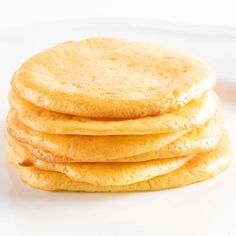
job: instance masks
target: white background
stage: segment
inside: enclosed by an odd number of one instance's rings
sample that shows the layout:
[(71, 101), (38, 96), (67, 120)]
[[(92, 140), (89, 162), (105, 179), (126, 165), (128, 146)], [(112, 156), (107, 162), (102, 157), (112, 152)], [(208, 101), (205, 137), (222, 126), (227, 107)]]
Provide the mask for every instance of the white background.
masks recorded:
[(153, 18), (175, 22), (180, 22), (188, 24), (225, 26), (230, 27), (236, 27), (235, 0), (96, 0), (29, 0), (0, 0), (0, 28), (6, 28), (10, 26), (21, 26), (50, 21), (91, 17), (130, 17)]
[[(236, 206), (236, 190), (235, 186), (236, 176), (236, 167), (234, 163), (229, 170), (214, 179), (183, 188), (157, 192), (112, 194), (66, 193), (67, 192), (51, 193), (32, 189), (21, 182), (16, 169), (8, 163), (6, 156), (6, 145), (3, 133), (7, 108), (7, 95), (12, 74), (23, 61), (33, 54), (57, 42), (98, 34), (113, 35), (123, 37), (133, 37), (142, 40), (158, 40), (169, 45), (178, 47), (197, 55), (210, 64), (216, 71), (218, 78), (218, 89), (222, 104), (224, 118), (226, 126), (230, 132), (234, 149), (236, 145), (236, 111), (236, 79), (236, 36), (235, 32), (236, 20), (234, 1), (180, 0), (173, 1), (167, 0), (126, 1), (122, 0), (113, 1), (109, 0), (97, 1), (87, 0), (83, 1), (23, 0), (0, 0), (0, 76), (1, 80), (0, 93), (0, 235), (34, 236), (49, 235), (104, 236), (117, 235), (144, 236), (148, 235), (189, 236), (236, 236), (236, 222), (235, 218)], [(82, 20), (62, 21), (70, 19), (89, 18), (93, 17), (127, 17), (154, 18), (161, 21), (142, 21), (142, 28), (139, 21), (113, 20), (107, 19), (108, 27), (102, 27), (106, 21)], [(163, 21), (193, 25), (215, 26), (212, 28), (190, 27), (162, 24)], [(58, 20), (63, 22), (30, 27), (25, 26)], [(96, 27), (87, 27), (84, 23), (96, 25)], [(138, 27), (134, 27), (137, 22)]]

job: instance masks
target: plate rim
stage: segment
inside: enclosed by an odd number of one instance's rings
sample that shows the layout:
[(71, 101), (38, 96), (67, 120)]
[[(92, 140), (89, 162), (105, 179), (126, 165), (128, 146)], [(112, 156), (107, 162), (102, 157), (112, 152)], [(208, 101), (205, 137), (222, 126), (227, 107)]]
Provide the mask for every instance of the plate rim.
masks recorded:
[(197, 35), (207, 36), (213, 37), (217, 36), (226, 39), (236, 39), (236, 27), (218, 26), (205, 25), (189, 24), (177, 22), (162, 20), (151, 18), (127, 17), (91, 17), (87, 18), (79, 18), (63, 20), (48, 21), (40, 23), (32, 24), (27, 25), (23, 26), (10, 27), (1, 29), (0, 34), (0, 40), (4, 40), (8, 36), (13, 37), (20, 34), (28, 33), (29, 31), (43, 29), (48, 28), (59, 29), (74, 29), (80, 27), (80, 28), (84, 27), (88, 28), (99, 27), (104, 28), (108, 27), (123, 28), (143, 28), (151, 30), (158, 30), (180, 34)]

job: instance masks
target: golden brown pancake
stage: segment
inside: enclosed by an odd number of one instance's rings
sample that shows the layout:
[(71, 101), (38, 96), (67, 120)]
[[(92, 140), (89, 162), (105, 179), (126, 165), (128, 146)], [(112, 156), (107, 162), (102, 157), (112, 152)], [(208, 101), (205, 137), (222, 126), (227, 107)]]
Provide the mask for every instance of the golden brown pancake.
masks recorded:
[(166, 145), (161, 148), (151, 152), (138, 155), (121, 159), (117, 159), (113, 161), (119, 162), (123, 162), (144, 161), (163, 158), (167, 158), (185, 156), (194, 154), (198, 154), (211, 151), (217, 147), (220, 140), (222, 136), (223, 130), (222, 121), (220, 116), (215, 116), (217, 117), (211, 119), (203, 126), (196, 128), (184, 135), (172, 142)]
[(206, 153), (197, 155), (197, 156), (189, 161), (183, 166), (167, 174), (159, 176), (137, 183), (120, 186), (101, 186), (89, 184), (89, 183), (73, 181), (64, 174), (58, 172), (41, 170), (34, 167), (27, 167), (17, 166), (19, 167), (22, 180), (27, 183), (32, 187), (50, 191), (62, 190), (71, 191), (101, 192), (117, 192), (140, 191), (148, 191), (179, 187), (208, 179), (216, 175), (224, 170), (229, 166), (231, 159), (231, 151), (228, 136), (225, 134), (217, 148), (213, 151)]
[(231, 153), (228, 133), (224, 130), (219, 108), (218, 98), (214, 91), (215, 75), (211, 68), (198, 59), (179, 51), (155, 44), (137, 42), (111, 38), (93, 38), (84, 40), (67, 42), (46, 50), (28, 59), (13, 76), (9, 95), (10, 109), (7, 120), (6, 135), (8, 142), (9, 159), (20, 171), (22, 180), (33, 187), (50, 191), (65, 190), (70, 191), (109, 192), (150, 191), (183, 186), (210, 178), (227, 168), (231, 159)]
[(36, 131), (22, 124), (18, 119), (15, 111), (10, 111), (8, 115), (7, 130), (8, 134), (23, 144), (29, 144), (36, 148), (44, 150), (56, 155), (67, 157), (74, 160), (76, 162), (80, 161), (85, 162), (94, 162), (109, 159), (116, 159), (140, 154), (158, 149), (171, 142), (188, 131), (181, 131), (174, 133), (142, 135), (110, 136), (91, 136), (69, 135), (58, 135), (48, 134)]
[(15, 143), (13, 146), (9, 145), (8, 148), (10, 159), (12, 162), (17, 163), (24, 166), (27, 165), (32, 165), (40, 169), (45, 170), (56, 171), (62, 173), (66, 175), (74, 181), (85, 182), (96, 185), (106, 186), (107, 185), (125, 185), (142, 181), (152, 178), (156, 176), (162, 175), (172, 171), (182, 166), (194, 156), (190, 156), (173, 158), (156, 160), (143, 162), (123, 163), (51, 163), (39, 160), (38, 160), (28, 152), (28, 150), (21, 145)]
[(185, 129), (190, 129), (202, 125), (215, 115), (218, 104), (218, 99), (216, 94), (212, 91), (205, 92), (201, 97), (191, 101), (190, 103), (177, 110), (157, 116), (133, 119), (94, 119), (68, 115), (45, 110), (36, 106), (24, 99), (18, 96), (12, 91), (9, 93), (9, 100), (11, 105), (17, 112), (19, 120), (27, 126), (31, 127), (31, 128), (42, 132), (54, 134), (66, 134), (89, 135), (120, 135), (143, 134), (159, 133), (176, 132)]
[[(166, 158), (184, 156), (206, 152), (210, 151), (216, 148), (220, 139), (222, 135), (222, 121), (220, 115), (218, 115), (208, 121), (205, 125), (195, 129), (182, 136), (181, 137), (157, 150), (129, 157), (126, 157), (118, 159), (112, 159), (108, 157), (108, 159), (99, 160), (99, 162), (135, 162)], [(44, 160), (50, 162), (75, 162), (75, 158), (71, 158), (64, 156), (56, 155), (51, 152), (46, 151), (25, 143), (20, 143), (24, 146), (35, 156), (39, 159)], [(16, 142), (16, 140), (9, 135), (8, 136), (9, 142)]]
[[(183, 156), (205, 152), (212, 150), (217, 146), (220, 139), (222, 135), (222, 124), (221, 117), (218, 115), (208, 121), (205, 125), (195, 129), (178, 138), (173, 141), (166, 144), (161, 147), (157, 145), (154, 150), (149, 152), (145, 152), (141, 154), (119, 158), (112, 158), (106, 155), (102, 158), (96, 160), (89, 158), (85, 158), (81, 159), (72, 155), (72, 153), (70, 157), (68, 154), (62, 156), (62, 151), (54, 149), (48, 150), (47, 146), (40, 146), (38, 140), (43, 140), (47, 143), (51, 143), (49, 147), (57, 146), (57, 142), (53, 141), (50, 137), (52, 135), (46, 135), (40, 133), (40, 139), (38, 138), (34, 141), (35, 138), (30, 138), (34, 133), (26, 131), (26, 127), (21, 127), (21, 124), (16, 123), (14, 124), (15, 121), (10, 121), (8, 125), (9, 126), (8, 131), (11, 136), (27, 148), (33, 155), (42, 160), (50, 162), (94, 162), (92, 161), (101, 162), (131, 162), (144, 161), (163, 158), (166, 158)], [(64, 138), (64, 141), (60, 141), (60, 146), (62, 147), (66, 146)], [(16, 133), (16, 128), (18, 130)], [(76, 146), (74, 148), (76, 151)]]
[(53, 111), (85, 117), (102, 118), (119, 118), (123, 119), (149, 116), (153, 116), (176, 109), (185, 105), (193, 99), (199, 97), (206, 91), (213, 87), (215, 80), (215, 76), (212, 70), (206, 65), (198, 59), (176, 50), (166, 48), (160, 45), (108, 38), (92, 38), (87, 40), (67, 42), (44, 51), (32, 57), (23, 64), (15, 74), (12, 83), (13, 88), (19, 96), (40, 107)]
[[(27, 153), (27, 149), (22, 146), (24, 145), (22, 145), (9, 135), (6, 132), (6, 136), (8, 145), (8, 151), (10, 155), (8, 155), (11, 162), (16, 165), (19, 164), (29, 165), (33, 165), (33, 163), (38, 159), (33, 155), (26, 155)], [(12, 155), (10, 154), (11, 152), (12, 154)]]

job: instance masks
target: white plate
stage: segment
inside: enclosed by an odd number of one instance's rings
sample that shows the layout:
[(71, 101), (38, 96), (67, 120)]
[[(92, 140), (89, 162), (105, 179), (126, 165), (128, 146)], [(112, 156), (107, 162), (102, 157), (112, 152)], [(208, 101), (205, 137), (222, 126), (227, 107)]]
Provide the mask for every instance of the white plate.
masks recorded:
[(139, 193), (105, 194), (71, 193), (64, 192), (52, 193), (32, 189), (20, 181), (17, 170), (7, 162), (6, 145), (4, 138), (4, 122), (8, 108), (7, 101), (10, 79), (13, 73), (24, 60), (36, 52), (62, 41), (79, 39), (92, 36), (112, 36), (160, 42), (175, 47), (181, 48), (202, 58), (214, 67), (219, 78), (218, 85), (226, 125), (231, 135), (234, 148), (236, 144), (236, 30), (214, 28), (188, 27), (147, 20), (115, 19), (92, 19), (88, 20), (59, 22), (32, 27), (8, 30), (0, 33), (0, 63), (1, 67), (0, 74), (1, 81), (0, 88), (1, 93), (0, 106), (0, 125), (1, 129), (0, 148), (0, 235), (47, 235), (51, 234), (64, 235), (110, 235), (196, 235), (236, 235), (235, 224), (236, 200), (236, 170), (234, 165), (224, 173), (211, 180), (182, 188), (164, 191)]

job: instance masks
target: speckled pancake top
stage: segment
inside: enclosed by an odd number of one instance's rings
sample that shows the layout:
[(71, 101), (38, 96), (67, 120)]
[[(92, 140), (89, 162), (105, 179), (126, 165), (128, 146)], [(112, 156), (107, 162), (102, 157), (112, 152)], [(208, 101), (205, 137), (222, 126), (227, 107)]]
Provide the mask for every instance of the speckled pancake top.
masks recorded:
[(209, 89), (214, 85), (215, 77), (211, 69), (199, 60), (176, 50), (166, 48), (155, 44), (135, 42), (126, 40), (107, 38), (92, 38), (85, 40), (68, 42), (46, 50), (30, 58), (15, 74), (12, 83), (14, 90), (22, 97), (36, 105), (54, 111), (70, 114), (88, 117), (113, 118), (134, 118), (160, 114), (177, 108), (183, 106), (196, 97), (200, 96), (205, 90)]

